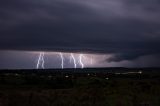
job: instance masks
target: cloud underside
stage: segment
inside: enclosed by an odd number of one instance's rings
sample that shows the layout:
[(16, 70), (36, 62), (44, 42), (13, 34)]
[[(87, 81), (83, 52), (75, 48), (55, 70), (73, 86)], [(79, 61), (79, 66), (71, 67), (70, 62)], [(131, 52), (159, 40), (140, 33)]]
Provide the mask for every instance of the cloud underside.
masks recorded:
[(117, 61), (128, 60), (132, 60), (142, 56), (149, 55), (160, 54), (160, 49), (158, 45), (160, 45), (160, 2), (157, 0), (100, 0), (53, 0), (55, 1), (47, 0), (26, 0), (10, 0), (6, 1), (0, 1), (0, 50), (15, 50), (38, 51), (54, 51), (77, 52), (104, 53), (109, 54), (113, 54), (113, 57), (107, 59), (108, 62)]

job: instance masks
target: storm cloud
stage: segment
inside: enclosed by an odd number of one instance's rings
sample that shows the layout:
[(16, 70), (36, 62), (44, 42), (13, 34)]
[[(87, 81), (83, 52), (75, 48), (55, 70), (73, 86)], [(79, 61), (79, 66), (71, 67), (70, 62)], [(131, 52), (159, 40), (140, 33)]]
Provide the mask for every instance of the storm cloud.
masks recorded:
[(0, 50), (14, 50), (37, 51), (56, 51), (75, 52), (79, 51), (84, 52), (110, 54), (114, 55), (105, 61), (112, 62), (119, 62), (125, 60), (134, 60), (144, 56), (152, 55), (153, 57), (160, 54), (160, 13), (160, 0), (33, 0), (7, 0), (3, 1), (0, 1)]

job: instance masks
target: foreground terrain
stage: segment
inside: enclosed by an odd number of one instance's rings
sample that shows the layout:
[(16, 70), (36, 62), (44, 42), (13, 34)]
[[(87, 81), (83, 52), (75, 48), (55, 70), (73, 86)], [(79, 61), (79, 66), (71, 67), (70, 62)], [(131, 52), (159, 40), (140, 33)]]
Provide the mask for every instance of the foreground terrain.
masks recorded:
[(38, 70), (40, 71), (35, 70), (25, 71), (6, 70), (1, 71), (0, 76), (0, 106), (160, 106), (160, 72), (156, 70), (157, 71), (138, 69), (128, 69), (124, 71), (122, 69), (119, 71), (106, 71), (109, 69), (101, 69), (87, 70), (76, 69), (80, 71), (78, 71), (71, 69), (69, 69), (74, 71), (64, 71)]

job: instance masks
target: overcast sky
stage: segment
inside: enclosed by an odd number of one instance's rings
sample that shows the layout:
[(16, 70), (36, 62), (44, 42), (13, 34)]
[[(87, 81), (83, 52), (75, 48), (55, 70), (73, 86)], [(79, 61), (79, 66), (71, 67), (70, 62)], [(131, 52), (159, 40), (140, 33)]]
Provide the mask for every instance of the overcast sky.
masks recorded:
[[(73, 67), (73, 64), (70, 64), (68, 60), (70, 53), (76, 53), (77, 61), (80, 54), (84, 54), (85, 56), (83, 61), (88, 61), (86, 63), (86, 67), (120, 67), (118, 66), (127, 67), (156, 67), (160, 66), (160, 0), (4, 0), (0, 2), (0, 68), (34, 68), (40, 51), (45, 51), (45, 64), (47, 68), (59, 68), (61, 63), (58, 52), (63, 52), (66, 60), (65, 63), (65, 67)], [(92, 57), (95, 62), (93, 65), (89, 64), (89, 59), (85, 59)], [(52, 52), (52, 54), (48, 54), (48, 52)], [(54, 61), (56, 63), (53, 65)]]

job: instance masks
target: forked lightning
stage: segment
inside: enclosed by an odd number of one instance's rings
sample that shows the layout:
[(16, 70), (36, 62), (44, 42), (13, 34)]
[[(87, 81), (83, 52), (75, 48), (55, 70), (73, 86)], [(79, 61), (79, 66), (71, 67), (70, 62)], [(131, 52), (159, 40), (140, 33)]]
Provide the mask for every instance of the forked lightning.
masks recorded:
[(71, 53), (71, 57), (69, 57), (73, 60), (74, 66), (74, 68), (77, 68), (76, 60), (73, 54), (74, 53)]
[(83, 54), (80, 54), (79, 57), (79, 61), (81, 65), (82, 70), (84, 67), (84, 65), (82, 59), (84, 57)]
[(64, 66), (64, 58), (62, 53), (59, 53), (61, 60), (61, 67), (63, 70)]
[(44, 56), (44, 52), (40, 52), (38, 59), (37, 66), (36, 67), (37, 69), (41, 68), (44, 69), (44, 63), (45, 65)]
[[(70, 64), (73, 60), (74, 68), (77, 68), (77, 64), (78, 64), (80, 64), (81, 68), (84, 68), (84, 65), (83, 60), (84, 56), (85, 55), (81, 54), (76, 58), (73, 53), (71, 53), (69, 59), (70, 57)], [(40, 52), (40, 54), (39, 54), (37, 63), (36, 68), (39, 69), (44, 69), (45, 67), (44, 68), (45, 62), (44, 57), (45, 53), (44, 52)], [(63, 53), (60, 52), (59, 54), (61, 61), (61, 68), (64, 69), (64, 58)], [(91, 65), (92, 63), (92, 57), (91, 59)], [(78, 59), (78, 63), (76, 61), (76, 59)]]

